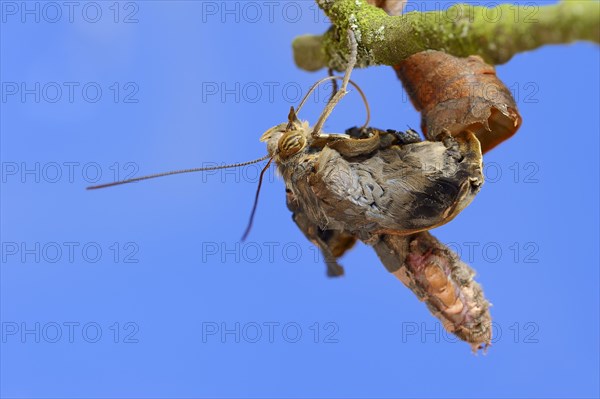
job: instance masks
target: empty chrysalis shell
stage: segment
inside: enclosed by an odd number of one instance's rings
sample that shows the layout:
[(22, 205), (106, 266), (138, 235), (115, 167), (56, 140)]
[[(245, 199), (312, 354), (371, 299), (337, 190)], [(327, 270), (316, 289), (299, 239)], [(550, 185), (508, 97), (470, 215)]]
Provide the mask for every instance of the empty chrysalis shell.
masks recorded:
[(408, 93), (414, 106), (422, 115), (422, 130), (429, 139), (433, 139), (444, 130), (448, 130), (452, 134), (468, 131), (473, 132), (481, 142), (482, 152), (485, 153), (515, 134), (521, 124), (522, 120), (511, 92), (497, 77), (494, 67), (486, 64), (480, 56), (470, 56), (466, 58), (459, 58), (440, 51), (427, 50), (409, 57), (394, 68)]

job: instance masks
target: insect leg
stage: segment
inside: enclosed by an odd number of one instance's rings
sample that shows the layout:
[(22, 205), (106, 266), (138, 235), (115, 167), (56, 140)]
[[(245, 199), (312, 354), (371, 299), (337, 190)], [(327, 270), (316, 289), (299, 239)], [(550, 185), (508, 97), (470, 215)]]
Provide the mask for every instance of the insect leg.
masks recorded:
[(320, 138), (320, 131), (328, 117), (339, 102), (347, 93), (347, 88), (350, 78), (351, 73), (356, 63), (357, 59), (358, 45), (354, 34), (352, 30), (348, 30), (348, 39), (350, 46), (350, 54), (347, 66), (342, 83), (340, 88), (331, 99), (326, 106), (319, 119), (315, 125), (311, 134), (313, 138)]
[(297, 225), (304, 234), (306, 238), (318, 247), (322, 253), (327, 267), (327, 274), (330, 278), (344, 275), (344, 268), (336, 261), (340, 257), (356, 243), (357, 239), (351, 234), (335, 230), (323, 230), (309, 219), (308, 215), (304, 211), (292, 193), (291, 190), (287, 189), (287, 206), (293, 213), (292, 218)]

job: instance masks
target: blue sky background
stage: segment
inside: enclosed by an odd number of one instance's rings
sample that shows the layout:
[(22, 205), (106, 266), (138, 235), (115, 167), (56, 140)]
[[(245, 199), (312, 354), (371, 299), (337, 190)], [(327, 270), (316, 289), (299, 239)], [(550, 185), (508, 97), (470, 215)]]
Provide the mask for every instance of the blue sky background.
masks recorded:
[[(307, 73), (294, 66), (290, 41), (299, 34), (324, 32), (328, 24), (310, 1), (264, 3), (163, 1), (76, 3), (70, 22), (69, 8), (59, 1), (60, 17), (49, 3), (1, 1), (1, 223), (2, 259), (0, 271), (2, 339), (0, 345), (0, 393), (2, 397), (55, 398), (122, 397), (154, 398), (231, 397), (265, 397), (590, 398), (599, 396), (599, 73), (599, 50), (592, 44), (550, 46), (517, 56), (496, 71), (515, 94), (524, 122), (519, 134), (484, 157), (488, 181), (474, 202), (451, 223), (433, 231), (438, 238), (458, 251), (476, 270), (492, 307), (496, 338), (487, 355), (474, 356), (467, 345), (446, 334), (421, 302), (382, 266), (371, 248), (360, 244), (342, 259), (348, 275), (339, 279), (326, 279), (324, 264), (289, 217), (283, 183), (271, 170), (265, 183), (253, 231), (246, 243), (238, 243), (251, 209), (259, 166), (212, 174), (179, 176), (94, 192), (84, 191), (86, 185), (146, 173), (259, 158), (267, 150), (257, 139), (268, 128), (285, 120), (290, 106), (325, 72)], [(419, 127), (419, 118), (390, 67), (354, 71), (353, 79), (365, 90), (373, 110), (372, 125), (383, 128)], [(345, 98), (325, 127), (334, 133), (363, 122), (363, 108), (355, 92)], [(326, 87), (310, 100), (301, 116), (314, 123), (327, 95)]]

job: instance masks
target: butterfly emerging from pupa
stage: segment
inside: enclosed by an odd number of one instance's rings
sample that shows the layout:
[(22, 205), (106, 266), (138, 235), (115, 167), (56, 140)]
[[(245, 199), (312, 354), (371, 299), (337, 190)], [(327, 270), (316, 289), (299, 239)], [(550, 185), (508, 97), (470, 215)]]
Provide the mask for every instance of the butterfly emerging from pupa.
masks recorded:
[[(152, 175), (91, 187), (96, 189), (174, 174), (237, 167), (268, 160), (261, 174), (249, 223), (243, 237), (247, 236), (253, 221), (263, 175), (273, 161), (286, 185), (287, 206), (292, 212), (294, 221), (308, 239), (322, 251), (329, 276), (339, 276), (345, 272), (337, 260), (359, 240), (374, 247), (384, 266), (418, 296), (441, 321), (445, 328), (470, 344), (474, 350), (489, 345), (491, 341), (491, 321), (488, 304), (479, 285), (473, 280), (474, 272), (446, 247), (427, 232), (450, 221), (471, 202), (483, 183), (481, 146), (474, 134), (468, 130), (454, 135), (444, 132), (431, 141), (421, 141), (414, 131), (402, 132), (367, 127), (370, 113), (363, 91), (349, 79), (357, 57), (358, 45), (351, 30), (348, 35), (350, 55), (344, 77), (330, 76), (314, 84), (297, 108), (291, 108), (287, 121), (268, 129), (259, 139), (267, 144), (268, 155), (253, 161), (217, 167), (190, 169)], [(367, 122), (360, 128), (349, 129), (343, 134), (325, 134), (321, 130), (326, 120), (347, 91), (348, 84), (355, 86), (367, 104)], [(331, 79), (342, 79), (342, 84), (329, 101), (314, 127), (298, 118), (298, 113), (308, 97), (318, 84)]]

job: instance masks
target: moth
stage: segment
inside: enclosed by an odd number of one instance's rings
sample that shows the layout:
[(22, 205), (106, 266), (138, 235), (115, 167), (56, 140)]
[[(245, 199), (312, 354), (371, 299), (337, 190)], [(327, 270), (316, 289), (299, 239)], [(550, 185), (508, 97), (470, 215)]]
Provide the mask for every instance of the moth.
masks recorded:
[[(422, 141), (414, 131), (402, 132), (368, 127), (369, 111), (367, 102), (367, 121), (362, 127), (349, 129), (344, 134), (328, 134), (321, 131), (326, 120), (347, 91), (348, 84), (354, 85), (365, 100), (364, 93), (350, 78), (357, 56), (358, 46), (353, 33), (349, 31), (350, 56), (344, 76), (330, 76), (314, 84), (299, 106), (290, 110), (287, 121), (268, 129), (259, 139), (267, 144), (268, 155), (255, 161), (223, 166), (231, 168), (269, 159), (262, 173), (245, 238), (252, 224), (263, 174), (273, 161), (285, 183), (287, 205), (294, 221), (307, 238), (323, 252), (328, 276), (340, 276), (345, 272), (337, 260), (359, 240), (374, 248), (385, 267), (417, 295), (442, 322), (445, 328), (472, 345), (473, 349), (488, 346), (491, 340), (489, 306), (479, 285), (473, 280), (474, 272), (446, 247), (429, 234), (428, 230), (449, 222), (473, 200), (483, 184), (481, 145), (473, 133), (467, 131), (452, 135), (444, 131), (432, 141)], [(343, 80), (341, 86), (332, 97), (314, 127), (297, 117), (306, 99), (318, 84), (331, 79)], [(92, 187), (99, 188), (172, 174), (215, 169), (200, 168), (153, 175)]]

